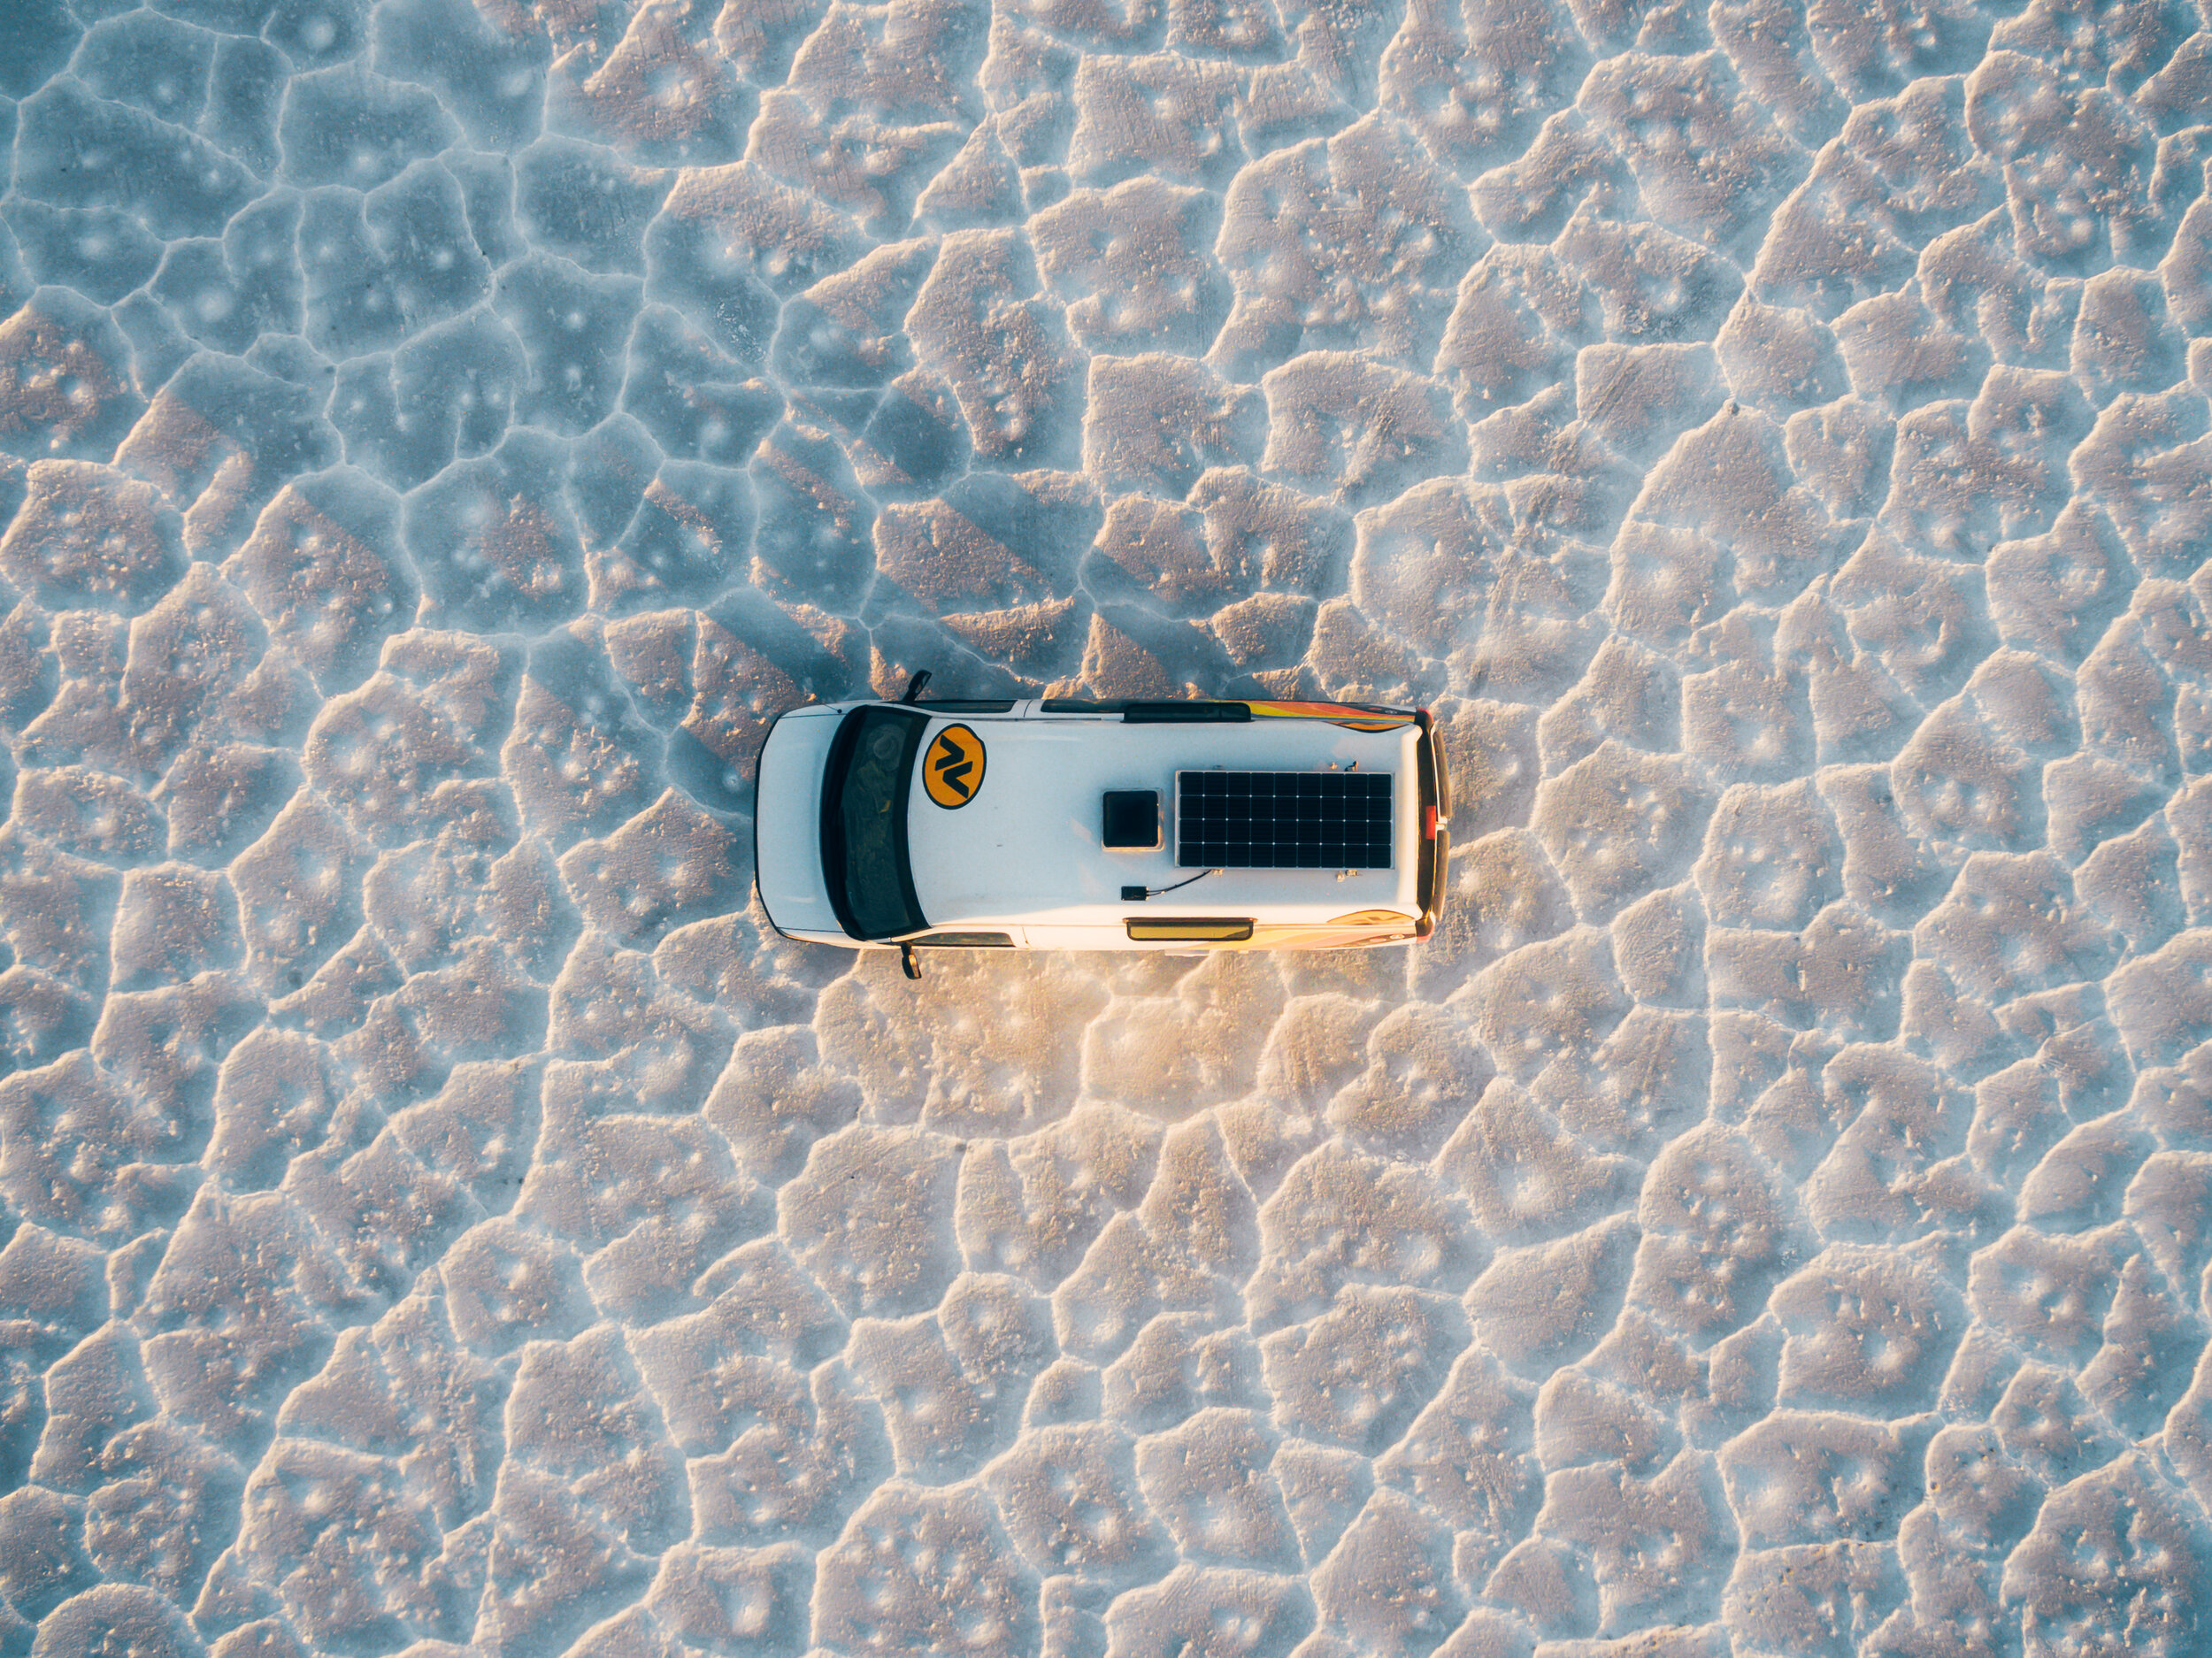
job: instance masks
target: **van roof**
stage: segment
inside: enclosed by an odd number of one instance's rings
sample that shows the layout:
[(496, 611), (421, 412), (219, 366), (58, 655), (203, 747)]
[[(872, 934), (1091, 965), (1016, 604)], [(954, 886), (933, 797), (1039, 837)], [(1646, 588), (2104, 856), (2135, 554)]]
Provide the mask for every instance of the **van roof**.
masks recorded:
[[(947, 711), (924, 702), (918, 710), (932, 717), (909, 798), (909, 852), (916, 891), (933, 927), (957, 928), (1014, 925), (1117, 925), (1133, 910), (1119, 894), (1124, 886), (1166, 887), (1199, 873), (1175, 862), (1175, 773), (1213, 769), (1272, 771), (1358, 771), (1395, 777), (1392, 867), (1346, 873), (1333, 869), (1228, 869), (1150, 902), (1162, 914), (1313, 923), (1362, 910), (1392, 910), (1418, 915), (1418, 731), (1410, 716), (1374, 715), (1360, 722), (1386, 728), (1360, 731), (1323, 717), (1265, 718), (1233, 722), (1187, 718), (1131, 719), (1122, 705), (1042, 704), (1004, 713)], [(1156, 790), (1161, 797), (1162, 843), (1153, 849), (1109, 849), (1102, 841), (1103, 796), (1109, 790)], [(948, 808), (932, 797), (928, 761), (942, 730), (965, 725), (980, 744), (980, 781), (964, 802)]]

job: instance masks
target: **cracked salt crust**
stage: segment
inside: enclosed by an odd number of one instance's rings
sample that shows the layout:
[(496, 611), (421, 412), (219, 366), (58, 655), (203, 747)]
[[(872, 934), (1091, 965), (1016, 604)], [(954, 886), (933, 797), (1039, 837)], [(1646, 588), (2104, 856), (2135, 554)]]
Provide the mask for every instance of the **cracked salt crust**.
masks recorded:
[[(586, 8), (517, 0), (24, 0), (0, 43), (0, 1652), (703, 1654), (2185, 1654), (2204, 1646), (2212, 1538), (2212, 23), (2195, 8), (1125, 0), (762, 0)], [(784, 707), (895, 689), (923, 665), (948, 695), (1335, 696), (1433, 707), (1457, 781), (1454, 903), (1428, 944), (1340, 959), (948, 959), (922, 986), (777, 939), (749, 901), (753, 755)]]

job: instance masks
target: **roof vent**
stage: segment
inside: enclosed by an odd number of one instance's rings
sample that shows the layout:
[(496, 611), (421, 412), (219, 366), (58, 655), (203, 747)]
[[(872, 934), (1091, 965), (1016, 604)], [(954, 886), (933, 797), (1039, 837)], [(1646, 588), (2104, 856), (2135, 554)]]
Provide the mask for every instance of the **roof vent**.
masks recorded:
[(1161, 844), (1159, 792), (1151, 790), (1113, 790), (1103, 794), (1102, 844), (1110, 849), (1153, 849)]

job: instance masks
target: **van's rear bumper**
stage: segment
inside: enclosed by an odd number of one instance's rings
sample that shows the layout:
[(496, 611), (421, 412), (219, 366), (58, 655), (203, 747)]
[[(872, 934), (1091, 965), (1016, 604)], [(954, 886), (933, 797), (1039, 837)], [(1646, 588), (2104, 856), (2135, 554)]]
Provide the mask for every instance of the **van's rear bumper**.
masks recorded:
[(1448, 773), (1441, 739), (1431, 713), (1422, 709), (1416, 717), (1420, 733), (1417, 761), (1423, 833), (1418, 869), (1417, 893), (1421, 909), (1415, 934), (1423, 939), (1432, 934), (1441, 916), (1448, 887), (1449, 832), (1446, 825), (1451, 811)]

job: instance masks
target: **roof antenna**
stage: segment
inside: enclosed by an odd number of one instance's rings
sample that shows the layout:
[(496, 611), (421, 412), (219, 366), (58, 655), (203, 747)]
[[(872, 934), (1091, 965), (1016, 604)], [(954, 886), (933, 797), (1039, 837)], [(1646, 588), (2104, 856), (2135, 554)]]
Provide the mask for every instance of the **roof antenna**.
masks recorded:
[[(903, 704), (910, 704), (918, 702), (933, 677), (931, 671), (926, 668), (916, 671), (910, 678), (899, 702)], [(909, 977), (919, 977), (917, 973)]]
[(923, 976), (912, 944), (902, 942), (900, 946), (902, 971), (908, 980), (919, 981)]

